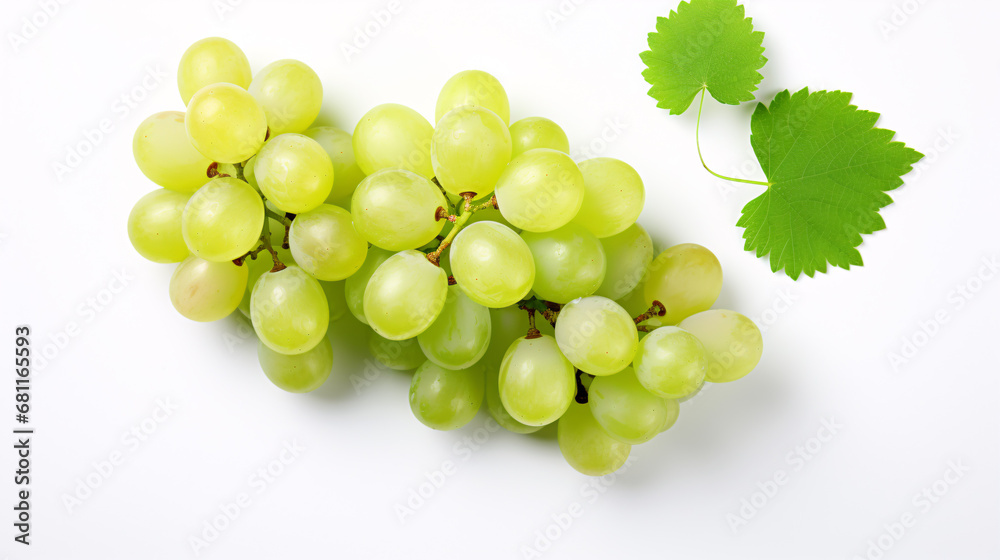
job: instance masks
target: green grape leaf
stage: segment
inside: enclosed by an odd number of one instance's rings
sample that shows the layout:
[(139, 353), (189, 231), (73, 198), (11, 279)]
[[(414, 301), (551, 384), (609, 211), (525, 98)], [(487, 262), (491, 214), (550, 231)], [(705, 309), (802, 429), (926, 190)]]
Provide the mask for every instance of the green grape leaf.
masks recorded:
[(641, 73), (651, 87), (647, 93), (657, 101), (657, 107), (669, 109), (671, 114), (682, 114), (701, 90), (706, 89), (718, 102), (735, 105), (755, 99), (753, 94), (763, 76), (758, 72), (767, 60), (763, 55), (763, 32), (753, 32), (752, 18), (744, 18), (744, 7), (733, 0), (692, 0), (682, 3), (666, 18), (657, 18), (656, 31), (648, 35), (649, 50), (639, 55), (647, 68)]
[(891, 141), (896, 132), (874, 127), (880, 114), (862, 110), (850, 104), (852, 93), (837, 91), (810, 92), (805, 88), (793, 94), (786, 90), (777, 94), (769, 106), (759, 103), (751, 119), (751, 144), (769, 184), (765, 192), (745, 206), (737, 225), (744, 228), (745, 249), (759, 256), (769, 254), (772, 271), (783, 269), (794, 280), (803, 272), (810, 277), (817, 271), (826, 273), (827, 263), (846, 269), (864, 264), (856, 248), (862, 241), (861, 234), (870, 234), (886, 227), (878, 211), (893, 201), (887, 193), (903, 184), (902, 178), (923, 155), (902, 143)]

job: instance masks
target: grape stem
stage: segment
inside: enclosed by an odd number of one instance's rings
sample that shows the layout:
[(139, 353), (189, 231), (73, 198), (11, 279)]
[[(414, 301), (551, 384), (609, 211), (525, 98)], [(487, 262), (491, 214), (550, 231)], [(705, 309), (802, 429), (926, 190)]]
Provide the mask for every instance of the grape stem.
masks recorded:
[(248, 258), (252, 260), (256, 260), (258, 254), (266, 249), (265, 248), (262, 242), (256, 248), (250, 251), (245, 255), (233, 260), (233, 263), (238, 266), (242, 266), (246, 260)]
[(536, 328), (535, 319), (535, 309), (527, 309), (529, 326), (528, 331), (525, 338), (530, 340), (531, 339), (536, 339), (541, 337), (540, 331)]
[(518, 302), (517, 307), (522, 310), (528, 311), (529, 313), (536, 312), (540, 313), (554, 328), (561, 305), (532, 296), (531, 298)]
[[(471, 211), (473, 212), (485, 209), (493, 208), (494, 209), (499, 209), (498, 203), (496, 195), (492, 195), (490, 199), (483, 203), (479, 205), (471, 207)], [(469, 208), (468, 201), (467, 202), (467, 208)]]
[[(212, 162), (207, 169), (207, 175), (209, 178), (226, 177), (232, 177), (228, 174), (219, 172), (219, 162)], [(244, 163), (238, 163), (232, 164), (236, 171), (236, 178), (242, 181), (247, 182), (244, 173)]]
[(666, 307), (659, 300), (654, 300), (650, 308), (645, 312), (634, 318), (634, 323), (637, 325), (655, 316), (664, 316), (666, 313)]
[[(475, 193), (461, 193), (465, 201), (462, 214), (454, 220), (455, 225), (435, 250), (425, 256), (429, 261), (436, 266), (440, 266), (440, 258), (441, 254), (452, 242), (457, 234), (468, 221), (476, 210), (470, 203)], [(442, 209), (439, 207), (436, 213), (438, 216)]]
[(265, 205), (265, 216), (280, 222), (284, 227), (284, 235), (281, 247), (284, 249), (289, 249), (289, 244), (290, 228), (295, 217), (295, 214), (287, 213), (283, 215), (270, 210)]
[(707, 85), (703, 85), (701, 89), (701, 93), (697, 118), (696, 123), (696, 145), (699, 158), (705, 170), (717, 177), (729, 181), (770, 187), (772, 183), (730, 177), (719, 174), (711, 170), (704, 161), (700, 147), (700, 124)]
[(448, 194), (439, 181), (436, 176), (431, 178), (431, 181), (438, 187), (440, 191), (444, 196), (448, 206), (448, 213), (455, 213), (454, 207), (448, 197)]
[(242, 181), (247, 182), (244, 172), (244, 168), (245, 162), (241, 162), (234, 164), (236, 171), (237, 176), (236, 178)]
[(261, 240), (264, 247), (270, 254), (273, 262), (273, 266), (270, 272), (277, 272), (286, 268), (285, 264), (281, 262), (276, 252), (272, 246), (270, 240), (270, 229), (268, 220), (265, 218), (262, 231)]

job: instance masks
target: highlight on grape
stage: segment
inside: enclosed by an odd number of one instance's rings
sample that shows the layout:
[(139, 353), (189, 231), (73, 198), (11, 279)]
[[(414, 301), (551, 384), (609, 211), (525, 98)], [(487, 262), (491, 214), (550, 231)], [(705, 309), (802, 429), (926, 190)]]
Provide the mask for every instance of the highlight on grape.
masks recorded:
[(764, 347), (759, 327), (738, 312), (712, 308), (722, 288), (722, 265), (708, 248), (687, 242), (655, 254), (649, 233), (636, 222), (646, 201), (643, 180), (630, 164), (605, 156), (574, 162), (564, 130), (550, 119), (529, 117), (511, 122), (509, 98), (497, 78), (478, 70), (461, 71), (443, 84), (432, 123), (414, 109), (392, 103), (376, 106), (352, 130), (313, 125), (322, 106), (323, 86), (315, 70), (297, 60), (278, 60), (253, 75), (243, 50), (224, 38), (207, 38), (193, 44), (183, 55), (176, 75), (185, 110), (156, 113), (139, 125), (133, 140), (133, 156), (143, 174), (160, 187), (140, 198), (128, 218), (128, 235), (137, 252), (151, 262), (176, 264), (168, 295), (177, 312), (194, 321), (216, 321), (237, 312), (249, 321), (258, 341), (258, 357), (264, 375), (279, 389), (299, 393), (316, 390), (329, 378), (336, 358), (326, 328), (349, 314), (370, 329), (370, 351), (387, 368), (414, 371), (408, 400), (415, 418), (432, 429), (451, 430), (466, 426), (483, 407), (506, 430), (527, 435), (553, 423), (564, 459), (580, 473), (601, 477), (626, 465), (631, 449), (675, 425), (681, 402), (694, 396), (706, 382), (725, 383), (742, 378), (756, 367)]

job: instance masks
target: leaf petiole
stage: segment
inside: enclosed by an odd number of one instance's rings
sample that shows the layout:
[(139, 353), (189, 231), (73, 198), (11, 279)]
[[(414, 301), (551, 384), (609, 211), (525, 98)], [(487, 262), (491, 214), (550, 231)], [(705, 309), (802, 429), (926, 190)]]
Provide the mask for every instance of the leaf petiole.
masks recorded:
[(700, 123), (707, 86), (703, 86), (701, 90), (696, 126), (696, 145), (699, 158), (705, 170), (711, 174), (719, 178), (730, 181), (763, 186), (770, 187), (772, 183), (730, 177), (719, 174), (711, 170), (704, 161), (700, 147)]

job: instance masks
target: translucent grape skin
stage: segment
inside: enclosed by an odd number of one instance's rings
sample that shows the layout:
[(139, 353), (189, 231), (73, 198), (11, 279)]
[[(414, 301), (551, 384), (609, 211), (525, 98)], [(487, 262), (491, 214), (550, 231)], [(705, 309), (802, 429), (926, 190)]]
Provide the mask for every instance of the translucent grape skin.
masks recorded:
[(514, 341), (504, 355), (499, 374), (499, 391), (504, 407), (514, 419), (526, 425), (541, 426), (554, 422), (564, 413), (573, 401), (576, 393), (575, 368), (561, 353), (553, 336), (540, 335), (535, 338), (522, 337)]
[(332, 322), (336, 321), (345, 315), (348, 310), (346, 301), (344, 281), (319, 281), (326, 297), (329, 311), (329, 321)]
[(450, 248), (450, 261), (453, 275), (459, 287), (474, 301), (487, 307), (496, 308), (506, 307), (514, 304), (529, 293), (535, 280), (535, 264), (527, 244), (509, 228), (498, 223), (485, 221), (468, 225), (457, 234)]
[(709, 309), (718, 297), (721, 291), (723, 276), (721, 265), (713, 253), (703, 246), (688, 243), (670, 247), (655, 258), (649, 266), (645, 279), (644, 292), (647, 305), (652, 305), (652, 301), (660, 301), (666, 308), (666, 315), (660, 318), (664, 325), (675, 325), (690, 315)]
[(333, 281), (345, 279), (355, 273), (364, 263), (368, 248), (367, 242), (355, 231), (350, 212), (339, 207), (322, 203), (318, 208), (297, 215), (291, 226), (289, 240), (291, 252), (299, 266), (319, 280)]
[(541, 117), (528, 117), (511, 124), (509, 129), (512, 141), (512, 157), (516, 157), (526, 151), (539, 148), (546, 148), (569, 154), (570, 149), (568, 137), (561, 127), (551, 120)]
[(375, 359), (384, 366), (394, 370), (402, 371), (413, 370), (428, 360), (425, 356), (415, 338), (396, 341), (387, 339), (375, 332), (371, 332), (368, 341), (368, 347)]
[(660, 434), (674, 426), (679, 417), (680, 407), (680, 401), (678, 400), (666, 398), (667, 410), (667, 417), (663, 426), (660, 431)]
[(226, 83), (216, 83), (204, 87), (192, 97), (185, 114), (185, 126), (190, 143), (204, 156), (218, 163), (239, 163), (247, 160), (261, 149), (267, 135), (267, 122), (264, 110), (250, 94), (238, 86)]
[(236, 310), (246, 288), (248, 271), (246, 266), (238, 266), (230, 262), (210, 262), (192, 255), (179, 264), (172, 275), (169, 285), (170, 300), (176, 310), (185, 317), (194, 321), (207, 322), (224, 318)]
[(258, 279), (251, 293), (251, 322), (261, 341), (274, 351), (284, 354), (300, 354), (313, 348), (325, 339), (329, 320), (329, 310), (324, 291), (319, 282), (297, 266), (293, 265), (276, 272), (267, 272)]
[(576, 216), (584, 200), (584, 178), (575, 162), (565, 153), (549, 149), (539, 148), (524, 152), (511, 161), (497, 181), (495, 190), (499, 209), (505, 218), (518, 228), (533, 232), (545, 232), (554, 230), (567, 224)]
[[(248, 269), (248, 280), (247, 287), (239, 306), (239, 310), (246, 318), (250, 319), (250, 302), (252, 291), (258, 279), (273, 268), (273, 261), (268, 253), (265, 251), (257, 255), (254, 259), (248, 258), (244, 259), (244, 264)], [(296, 264), (289, 250), (281, 248), (280, 244), (274, 245), (272, 240), (273, 247), (278, 255), (281, 262), (286, 265)]]
[(371, 277), (382, 263), (395, 253), (373, 246), (368, 249), (365, 261), (359, 270), (345, 281), (345, 294), (348, 308), (357, 320), (367, 325), (368, 321), (364, 313), (364, 294)]
[(386, 250), (399, 251), (418, 248), (430, 242), (441, 232), (446, 220), (437, 220), (437, 208), (447, 208), (447, 201), (439, 189), (427, 179), (415, 173), (400, 169), (384, 169), (366, 177), (357, 188), (352, 199), (351, 208), (355, 228), (369, 242)]
[(444, 306), (447, 295), (448, 279), (443, 270), (429, 262), (423, 253), (413, 250), (407, 250), (394, 255), (379, 266), (369, 281), (364, 295), (364, 310), (370, 326), (382, 336), (391, 340), (401, 340), (415, 337), (428, 328), (436, 319)]
[(716, 383), (729, 382), (742, 378), (756, 367), (762, 355), (763, 343), (761, 332), (752, 320), (737, 312), (723, 309), (714, 309), (692, 315), (683, 320), (678, 326), (688, 331), (700, 340), (707, 352), (708, 360), (706, 380)]
[(641, 340), (633, 362), (637, 379), (650, 392), (659, 396), (674, 399), (682, 399), (696, 392), (704, 382), (708, 363), (708, 358), (703, 344), (692, 334), (678, 327), (667, 326), (656, 329)]
[(262, 369), (269, 380), (279, 388), (292, 393), (307, 393), (319, 388), (330, 376), (333, 364), (333, 355), (332, 346), (329, 340), (324, 338), (313, 348), (300, 354), (290, 355), (276, 352), (259, 340), (257, 349), (258, 359)]
[(190, 253), (182, 235), (181, 218), (187, 203), (192, 195), (164, 189), (158, 189), (143, 196), (135, 205), (129, 215), (127, 228), (130, 241), (139, 254), (152, 262), (163, 263), (179, 262), (185, 259)]
[(646, 390), (639, 382), (633, 369), (629, 367), (614, 375), (595, 378), (588, 390), (588, 398), (591, 411), (595, 419), (611, 437), (630, 444), (638, 444), (648, 441), (661, 432), (669, 417), (667, 399), (654, 395)]
[(439, 120), (432, 138), (431, 152), (433, 172), (445, 190), (454, 195), (470, 192), (477, 198), (490, 193), (509, 162), (511, 157), (511, 138), (507, 126), (495, 113), (482, 107), (462, 106), (447, 113)]
[(176, 111), (164, 111), (150, 116), (139, 125), (133, 137), (133, 154), (136, 162), (143, 174), (155, 183), (165, 188), (185, 193), (192, 193), (205, 184), (208, 180), (207, 171), (212, 162), (192, 146), (187, 134), (184, 122), (186, 114)]
[(638, 334), (634, 321), (623, 308), (612, 300), (598, 296), (591, 296), (569, 302), (560, 310), (555, 327), (555, 338), (562, 353), (576, 368), (596, 376), (612, 375), (622, 370), (632, 362), (638, 345)]
[(230, 261), (241, 257), (257, 245), (263, 227), (264, 205), (259, 195), (246, 182), (230, 177), (220, 177), (213, 179), (191, 196), (184, 210), (181, 221), (183, 238), (192, 253), (204, 259), (217, 262)]
[(612, 438), (594, 418), (588, 405), (573, 403), (558, 422), (557, 438), (562, 455), (572, 467), (583, 474), (590, 476), (604, 476), (617, 470), (624, 465), (631, 451), (631, 445)]
[(352, 142), (355, 157), (360, 168), (367, 176), (383, 169), (402, 169), (419, 174), (429, 180), (433, 177), (430, 153), (432, 136), (435, 128), (421, 115), (409, 107), (391, 103), (376, 106), (362, 117), (355, 129)]
[(492, 327), (489, 309), (473, 301), (456, 285), (448, 286), (448, 293), (445, 305), (435, 321), (417, 337), (419, 345), (429, 360), (446, 369), (464, 369), (476, 364), (486, 352), (489, 345)]
[(523, 231), (521, 237), (530, 249), (535, 265), (536, 274), (532, 289), (539, 298), (561, 304), (592, 294), (602, 285), (606, 271), (606, 259), (602, 245), (590, 231), (579, 225), (571, 223), (556, 230), (543, 233)]
[(197, 41), (188, 48), (182, 56), (178, 66), (177, 83), (183, 101), (186, 106), (194, 94), (205, 86), (221, 82), (230, 83), (245, 89), (251, 84), (252, 74), (249, 62), (243, 51), (234, 43), (226, 39), (218, 37), (211, 37)]
[(309, 127), (319, 114), (322, 105), (323, 91), (321, 80), (314, 70), (304, 63), (296, 60), (286, 59), (271, 63), (260, 70), (253, 78), (247, 90), (264, 109), (272, 137), (286, 133), (299, 133)]
[(450, 370), (427, 361), (417, 369), (413, 376), (409, 394), (410, 407), (416, 418), (425, 425), (437, 430), (453, 430), (466, 425), (475, 417), (482, 404), (484, 393), (484, 367), (476, 365), (463, 370)]
[(332, 163), (334, 170), (334, 181), (326, 202), (349, 209), (351, 197), (358, 185), (365, 177), (355, 158), (351, 134), (338, 128), (330, 126), (321, 126), (307, 129), (302, 133), (316, 141), (326, 152)]
[(636, 223), (620, 233), (600, 239), (607, 261), (605, 278), (595, 294), (615, 300), (622, 299), (640, 284), (653, 257), (654, 251), (652, 239), (643, 227)]
[(613, 158), (602, 157), (582, 161), (578, 165), (584, 179), (585, 191), (582, 204), (573, 221), (588, 228), (599, 238), (609, 237), (622, 232), (637, 220), (643, 208), (645, 199), (645, 190), (640, 176), (629, 164)]
[(504, 407), (500, 399), (499, 386), (499, 363), (484, 364), (486, 368), (486, 378), (485, 399), (489, 413), (498, 424), (507, 430), (513, 433), (524, 434), (528, 434), (536, 432), (542, 428), (542, 426), (530, 426), (519, 422), (511, 416)]
[(325, 202), (331, 191), (334, 179), (334, 169), (329, 157), (318, 142), (302, 134), (289, 133), (276, 136), (266, 143), (255, 158), (254, 175), (259, 187), (264, 196), (282, 211), (297, 214), (307, 212), (314, 209)]
[(467, 70), (458, 73), (451, 77), (442, 88), (437, 100), (435, 115), (435, 122), (439, 121), (449, 112), (456, 108), (463, 106), (471, 106), (482, 107), (495, 113), (503, 122), (505, 126), (509, 123), (510, 115), (509, 102), (506, 92), (498, 80), (493, 76), (485, 72), (477, 70)]

